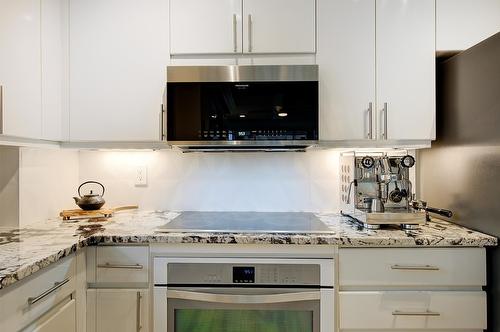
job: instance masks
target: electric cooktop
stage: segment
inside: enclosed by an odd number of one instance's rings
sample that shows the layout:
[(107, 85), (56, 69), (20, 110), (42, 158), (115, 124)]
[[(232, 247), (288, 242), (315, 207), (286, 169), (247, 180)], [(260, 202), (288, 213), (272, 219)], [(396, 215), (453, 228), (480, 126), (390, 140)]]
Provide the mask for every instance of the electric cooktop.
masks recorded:
[(317, 217), (313, 213), (297, 212), (205, 212), (185, 211), (165, 225), (158, 228), (157, 232), (213, 232), (218, 233), (222, 232), (227, 233), (334, 233), (331, 229)]

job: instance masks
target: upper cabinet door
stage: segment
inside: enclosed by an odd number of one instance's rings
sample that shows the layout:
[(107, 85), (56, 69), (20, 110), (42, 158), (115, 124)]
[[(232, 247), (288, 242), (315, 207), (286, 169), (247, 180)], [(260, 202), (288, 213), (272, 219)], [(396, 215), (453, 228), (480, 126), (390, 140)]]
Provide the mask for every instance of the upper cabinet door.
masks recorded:
[(375, 0), (318, 0), (318, 48), (316, 57), (320, 72), (320, 140), (359, 140), (375, 138), (374, 123), (375, 109)]
[(315, 0), (243, 0), (243, 53), (313, 53), (316, 51), (315, 42), (315, 33), (316, 29), (315, 22), (316, 13), (315, 6)]
[(65, 0), (41, 0), (41, 60), (42, 82), (42, 138), (48, 140), (60, 141), (63, 139), (62, 120), (63, 116), (67, 116), (67, 72), (68, 56), (67, 52), (68, 42), (68, 2)]
[(40, 37), (40, 0), (0, 0), (0, 84), (2, 91), (2, 98), (0, 106), (0, 118), (3, 125), (0, 129), (0, 134), (31, 138), (40, 138), (41, 134), (41, 74), (40, 51), (41, 44)]
[(242, 0), (170, 0), (170, 52), (172, 55), (181, 54), (220, 54), (241, 53), (242, 41), (242, 36), (241, 13)]
[(159, 116), (165, 88), (166, 70), (169, 61), (168, 42), (168, 2), (161, 0), (70, 0), (70, 141), (159, 141)]
[(435, 140), (435, 0), (376, 0), (376, 32), (377, 44), (376, 48), (377, 74), (377, 120), (379, 139), (400, 140)]

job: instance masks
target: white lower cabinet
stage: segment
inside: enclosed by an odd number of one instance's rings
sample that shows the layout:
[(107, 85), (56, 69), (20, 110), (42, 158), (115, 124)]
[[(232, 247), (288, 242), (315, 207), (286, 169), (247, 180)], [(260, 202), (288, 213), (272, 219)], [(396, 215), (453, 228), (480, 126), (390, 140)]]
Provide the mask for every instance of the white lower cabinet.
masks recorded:
[(42, 332), (55, 332), (59, 331), (70, 332), (77, 332), (76, 315), (76, 299), (71, 299), (71, 300), (55, 310), (46, 317), (43, 317), (38, 321), (33, 324), (27, 328), (23, 330), (23, 332), (27, 331)]
[(150, 303), (149, 286), (149, 246), (121, 245), (115, 246), (100, 246), (88, 248), (87, 257), (87, 280), (90, 287), (87, 291), (87, 332), (97, 332), (118, 331), (122, 332), (135, 331), (149, 331), (150, 312), (149, 307)]
[(103, 332), (112, 331), (128, 332), (149, 331), (149, 291), (146, 289), (89, 289), (87, 292), (87, 315), (88, 319), (87, 326), (87, 331)]
[(374, 330), (421, 329), (440, 329), (457, 331), (464, 330), (481, 330), (486, 329), (486, 293), (481, 291), (346, 291), (340, 293), (339, 299), (340, 315), (340, 330)]
[[(48, 267), (5, 289), (0, 290), (0, 331), (75, 331), (77, 326), (76, 321), (76, 289), (77, 285), (76, 278), (76, 258), (72, 255)], [(54, 329), (58, 326), (69, 326), (69, 329)]]
[(339, 251), (339, 295), (338, 299), (340, 331), (411, 331), (483, 331), (487, 326), (487, 309), (486, 294), (481, 288), (486, 285), (486, 257), (484, 248), (342, 248)]

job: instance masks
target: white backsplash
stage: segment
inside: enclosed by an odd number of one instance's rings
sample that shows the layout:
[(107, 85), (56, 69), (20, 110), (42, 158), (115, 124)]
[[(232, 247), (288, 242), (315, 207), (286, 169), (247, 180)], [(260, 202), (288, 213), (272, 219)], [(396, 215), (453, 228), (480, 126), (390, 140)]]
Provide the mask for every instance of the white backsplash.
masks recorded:
[(78, 184), (79, 151), (50, 148), (6, 147), (0, 147), (0, 226), (13, 227), (19, 227), (56, 217), (61, 209), (74, 206), (71, 199)]
[(63, 149), (53, 149), (21, 148), (20, 169), (19, 177), (20, 195), (20, 213), (19, 220), (21, 226), (35, 222), (41, 221), (58, 216), (61, 210), (68, 207), (75, 208), (72, 197), (78, 184), (78, 151)]
[[(107, 187), (105, 198), (108, 206), (138, 204), (141, 209), (149, 209), (227, 211), (308, 211), (327, 212), (336, 211), (338, 206), (338, 173), (339, 153), (334, 151), (312, 151), (305, 153), (250, 153), (202, 154), (198, 153), (184, 154), (178, 151), (157, 151), (120, 152), (116, 151), (81, 151), (79, 161), (79, 181), (96, 180), (101, 182)], [(141, 165), (147, 166), (148, 186), (135, 186), (136, 168)]]

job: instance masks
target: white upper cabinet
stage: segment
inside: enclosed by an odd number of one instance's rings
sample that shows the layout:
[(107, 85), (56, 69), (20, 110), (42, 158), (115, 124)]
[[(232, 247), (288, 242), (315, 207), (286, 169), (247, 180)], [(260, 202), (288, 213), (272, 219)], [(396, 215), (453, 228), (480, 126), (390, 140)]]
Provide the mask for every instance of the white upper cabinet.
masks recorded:
[(436, 47), (437, 51), (460, 51), (469, 48), (500, 31), (500, 0), (436, 0)]
[(291, 53), (315, 53), (315, 0), (170, 0), (170, 51), (171, 55), (196, 54), (226, 54), (259, 53), (264, 54)]
[(319, 0), (318, 5), (318, 42), (317, 63), (320, 69), (320, 140), (359, 140), (375, 138), (375, 133), (373, 128), (375, 112), (375, 0)]
[(170, 51), (171, 54), (220, 54), (241, 52), (242, 43), (241, 8), (242, 5), (241, 0), (170, 0), (170, 25), (171, 31), (170, 36), (171, 40)]
[(0, 83), (2, 96), (0, 102), (0, 134), (31, 138), (40, 138), (41, 134), (41, 72), (40, 49), (41, 45), (40, 34), (40, 0), (0, 0)]
[(392, 140), (435, 140), (435, 0), (376, 0), (376, 38), (377, 114), (378, 138)]
[(315, 46), (315, 0), (243, 0), (243, 53), (313, 53), (316, 51)]
[(70, 141), (159, 141), (159, 115), (163, 98), (166, 76), (166, 67), (169, 61), (168, 18), (168, 2), (163, 0), (70, 0)]
[(362, 140), (395, 141), (395, 140), (428, 141), (435, 139), (435, 0), (318, 0), (318, 45), (317, 60), (320, 70), (320, 141)]
[(6, 135), (26, 138), (52, 140), (58, 141), (62, 139), (63, 94), (63, 76), (65, 63), (64, 32), (67, 9), (65, 0), (22, 0), (16, 1), (0, 0), (0, 84), (3, 95), (0, 102), (0, 124), (3, 119), (3, 125), (0, 132)]
[(42, 104), (42, 129), (41, 138), (43, 139), (59, 141), (63, 139), (62, 124), (62, 119), (67, 113), (67, 70), (68, 56), (67, 52), (68, 42), (68, 0), (41, 0), (41, 36)]

